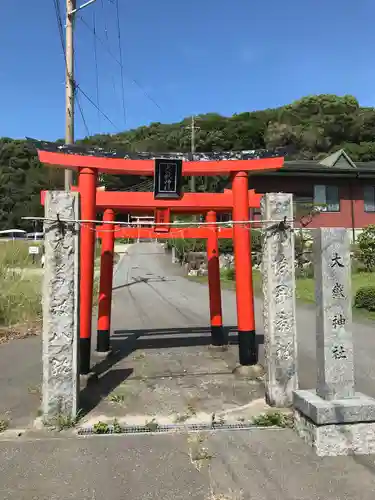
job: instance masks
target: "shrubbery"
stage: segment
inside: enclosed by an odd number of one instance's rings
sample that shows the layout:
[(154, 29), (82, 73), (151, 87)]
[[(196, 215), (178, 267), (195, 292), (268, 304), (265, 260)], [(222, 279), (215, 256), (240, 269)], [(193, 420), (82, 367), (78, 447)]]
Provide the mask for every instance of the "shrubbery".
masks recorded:
[[(182, 261), (187, 252), (206, 252), (206, 239), (171, 239), (167, 241), (167, 248), (175, 247), (177, 255)], [(253, 253), (261, 253), (262, 244), (261, 237), (261, 230), (251, 230), (252, 250)], [(234, 248), (232, 239), (219, 239), (219, 250), (220, 254), (233, 254)]]
[(224, 279), (230, 281), (234, 281), (235, 279), (235, 269), (233, 268), (226, 268), (221, 270), (221, 275), (223, 278)]
[(363, 263), (365, 267), (367, 272), (373, 271), (375, 267), (375, 225), (368, 225), (358, 237), (358, 259)]
[(375, 311), (375, 286), (367, 286), (359, 288), (355, 295), (354, 306), (357, 308), (361, 308), (365, 309), (369, 311)]

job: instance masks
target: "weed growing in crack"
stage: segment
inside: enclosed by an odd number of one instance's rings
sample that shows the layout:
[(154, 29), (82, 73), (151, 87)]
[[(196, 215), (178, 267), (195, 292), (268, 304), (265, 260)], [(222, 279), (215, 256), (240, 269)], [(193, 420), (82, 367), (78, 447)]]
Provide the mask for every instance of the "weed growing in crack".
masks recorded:
[(31, 394), (41, 396), (41, 390), (39, 386), (29, 386), (28, 389), (28, 393)]
[(151, 431), (152, 432), (156, 431), (158, 429), (159, 425), (156, 421), (154, 417), (151, 421), (147, 421), (145, 425), (145, 427)]
[(213, 455), (206, 446), (202, 446), (207, 437), (197, 433), (188, 436), (189, 455), (191, 462), (197, 470), (201, 470), (204, 464), (208, 466), (213, 457)]
[(183, 423), (187, 421), (190, 417), (190, 415), (186, 413), (187, 414), (176, 414), (174, 418), (174, 423)]
[(135, 354), (133, 357), (134, 360), (140, 360), (145, 358), (146, 356), (146, 355), (143, 351), (139, 351), (141, 352)]
[(210, 492), (208, 496), (207, 495), (207, 500), (243, 500), (244, 497), (243, 494), (230, 493), (228, 494), (216, 493)]
[(0, 419), (0, 433), (6, 431), (8, 429), (9, 425), (9, 420), (4, 419)]
[(187, 421), (188, 419), (197, 415), (197, 411), (196, 406), (197, 402), (197, 398), (190, 398), (189, 402), (187, 404), (187, 409), (185, 413), (180, 414), (176, 414), (174, 421), (176, 423), (183, 423)]
[(290, 414), (286, 414), (282, 412), (276, 410), (265, 413), (253, 418), (251, 423), (254, 425), (264, 427), (271, 427), (290, 428), (294, 428), (293, 416)]
[(217, 419), (217, 417), (215, 413), (213, 413), (211, 417), (211, 423), (212, 427), (219, 425), (224, 425), (225, 423), (225, 419), (223, 415), (219, 415)]
[(49, 420), (44, 421), (44, 425), (55, 429), (59, 431), (70, 429), (76, 426), (81, 416), (80, 410), (75, 417), (69, 414), (58, 413), (57, 415)]
[(113, 422), (113, 432), (117, 434), (119, 434), (123, 432), (123, 430), (117, 419), (115, 418)]
[(93, 425), (93, 430), (95, 434), (108, 434), (110, 430), (108, 424), (104, 422), (100, 421)]
[(114, 392), (110, 394), (109, 399), (112, 402), (118, 404), (122, 404), (125, 402), (126, 396), (123, 394)]

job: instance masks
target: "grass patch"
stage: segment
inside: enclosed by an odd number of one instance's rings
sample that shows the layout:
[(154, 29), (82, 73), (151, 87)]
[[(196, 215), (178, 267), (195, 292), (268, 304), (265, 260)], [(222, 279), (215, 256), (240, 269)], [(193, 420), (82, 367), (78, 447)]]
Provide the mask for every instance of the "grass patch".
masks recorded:
[(32, 280), (23, 277), (17, 273), (10, 273), (0, 266), (0, 326), (9, 326), (34, 322), (41, 318), (42, 311), (41, 294), (41, 276), (34, 276)]
[[(43, 242), (37, 241), (0, 241), (0, 257), (1, 265), (5, 267), (12, 268), (40, 267), (40, 263), (42, 254)], [(29, 247), (36, 246), (40, 247), (40, 253), (35, 256), (35, 262), (33, 262), (33, 256), (29, 254)]]
[[(315, 303), (315, 284), (313, 278), (296, 278), (296, 298), (302, 302), (311, 303)], [(354, 297), (358, 289), (365, 286), (373, 286), (375, 282), (375, 273), (358, 272), (352, 274), (352, 289), (353, 303), (354, 301)], [(253, 287), (255, 296), (261, 296), (262, 292), (262, 278), (260, 270), (253, 270)], [(356, 316), (360, 316), (375, 320), (375, 312), (362, 309), (353, 308), (353, 312)], [(228, 280), (225, 276), (221, 278), (221, 285), (223, 289), (235, 290), (235, 280)], [(207, 285), (208, 278), (205, 276), (188, 276), (189, 280)]]
[(31, 262), (31, 258), (28, 254), (29, 242), (19, 241), (12, 241), (10, 242), (0, 242), (0, 326), (6, 327), (24, 324), (33, 323), (40, 319), (42, 311), (41, 298), (41, 275), (28, 275), (26, 271), (23, 273), (13, 271), (12, 268), (28, 268)]

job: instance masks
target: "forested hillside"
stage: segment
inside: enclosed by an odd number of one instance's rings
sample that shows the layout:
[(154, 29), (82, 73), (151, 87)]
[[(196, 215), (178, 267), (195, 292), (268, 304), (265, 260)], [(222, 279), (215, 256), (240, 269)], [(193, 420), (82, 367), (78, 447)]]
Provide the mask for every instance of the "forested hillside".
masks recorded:
[[(231, 118), (212, 113), (196, 116), (196, 125), (200, 128), (196, 133), (196, 151), (210, 151), (273, 148), (283, 146), (294, 146), (295, 152), (293, 158), (308, 159), (319, 158), (344, 147), (354, 161), (364, 161), (375, 160), (375, 109), (360, 107), (358, 101), (352, 96), (319, 95), (305, 97), (281, 108), (235, 114)], [(63, 174), (59, 171), (41, 166), (32, 147), (25, 141), (2, 138), (0, 142), (0, 229), (19, 227), (31, 230), (30, 225), (20, 220), (23, 215), (40, 215), (42, 212), (39, 195), (40, 189), (57, 188), (63, 187)], [(190, 151), (190, 118), (186, 118), (182, 122), (171, 124), (156, 123), (114, 135), (96, 135), (76, 142), (128, 151)], [(107, 189), (122, 189), (140, 181), (132, 177), (107, 177), (103, 179)], [(198, 179), (198, 190), (214, 190), (223, 187), (214, 177), (205, 184), (203, 179)]]

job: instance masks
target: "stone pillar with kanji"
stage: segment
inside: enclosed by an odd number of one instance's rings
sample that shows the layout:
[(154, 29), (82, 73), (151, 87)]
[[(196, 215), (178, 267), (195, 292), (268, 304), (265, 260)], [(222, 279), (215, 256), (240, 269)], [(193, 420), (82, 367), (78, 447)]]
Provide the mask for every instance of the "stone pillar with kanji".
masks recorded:
[(355, 391), (353, 338), (352, 309), (350, 240), (349, 232), (344, 228), (320, 228), (315, 231), (313, 250), (314, 263), (316, 310), (316, 347), (317, 381), (316, 390), (298, 390), (294, 392), (294, 401), (296, 429), (300, 436), (313, 446), (319, 456), (330, 456), (375, 453), (375, 400)]
[(43, 365), (42, 406), (44, 422), (49, 423), (60, 417), (75, 419), (79, 408), (79, 354), (78, 350), (79, 328), (79, 263), (80, 250), (79, 245), (79, 227), (76, 221), (80, 219), (79, 206), (79, 193), (69, 192), (51, 191), (46, 193), (45, 204), (44, 240), (45, 246), (45, 259), (43, 289), (43, 334), (42, 339)]
[(288, 407), (292, 405), (293, 391), (298, 388), (297, 371), (297, 342), (296, 319), (294, 255), (294, 237), (292, 224), (293, 216), (293, 194), (281, 193), (266, 193), (261, 200), (261, 212), (264, 223), (263, 228), (262, 283), (263, 295), (263, 310), (265, 366), (265, 393), (267, 403), (275, 407)]

